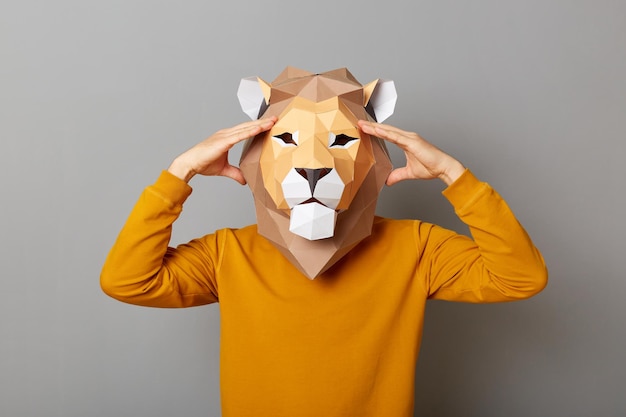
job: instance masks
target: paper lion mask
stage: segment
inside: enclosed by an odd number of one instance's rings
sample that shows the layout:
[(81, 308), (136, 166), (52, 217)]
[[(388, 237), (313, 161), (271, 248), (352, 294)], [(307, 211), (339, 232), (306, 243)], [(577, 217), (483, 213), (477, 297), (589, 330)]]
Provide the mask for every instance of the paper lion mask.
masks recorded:
[(243, 78), (237, 91), (242, 110), (253, 119), (275, 116), (279, 118), (271, 130), (248, 140), (242, 153), (240, 167), (253, 193), (259, 233), (272, 242), (283, 255), (308, 278), (313, 279), (326, 271), (361, 241), (370, 235), (378, 196), (392, 167), (385, 145), (381, 139), (365, 134), (357, 128), (358, 119), (382, 121), (393, 113), (397, 96), (393, 81), (377, 80), (362, 86), (346, 68), (316, 74), (288, 66), (273, 82), (268, 83), (257, 77)]

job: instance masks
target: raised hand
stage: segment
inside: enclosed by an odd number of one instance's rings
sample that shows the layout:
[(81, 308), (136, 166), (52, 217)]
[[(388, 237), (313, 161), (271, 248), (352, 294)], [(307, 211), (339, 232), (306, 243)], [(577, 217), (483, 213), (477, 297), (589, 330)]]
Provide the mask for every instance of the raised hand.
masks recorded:
[(425, 140), (416, 133), (404, 131), (392, 126), (361, 120), (357, 123), (363, 132), (380, 138), (395, 144), (404, 151), (406, 159), (406, 166), (394, 169), (387, 178), (387, 185), (392, 185), (403, 180), (414, 179), (430, 179), (439, 178), (448, 185), (454, 182), (465, 170), (464, 166), (458, 161)]
[(196, 174), (209, 176), (216, 175), (229, 177), (242, 184), (246, 182), (240, 169), (228, 163), (228, 152), (235, 144), (270, 129), (276, 121), (276, 117), (272, 117), (243, 123), (230, 128), (220, 130), (188, 150), (176, 158), (169, 167), (168, 171), (187, 182)]

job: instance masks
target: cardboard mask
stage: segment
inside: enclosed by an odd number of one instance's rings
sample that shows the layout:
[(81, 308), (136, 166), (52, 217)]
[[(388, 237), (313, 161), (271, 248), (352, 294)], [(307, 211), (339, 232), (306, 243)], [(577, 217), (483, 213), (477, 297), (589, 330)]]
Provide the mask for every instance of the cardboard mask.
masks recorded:
[(385, 145), (381, 139), (365, 134), (356, 127), (359, 119), (382, 121), (393, 113), (397, 97), (393, 81), (377, 80), (362, 86), (346, 68), (315, 74), (288, 66), (271, 84), (257, 77), (241, 79), (238, 95), (243, 111), (253, 119), (264, 117), (277, 116), (278, 120), (271, 130), (246, 141), (239, 165), (253, 193), (259, 233), (271, 241), (283, 255), (307, 277), (313, 279), (328, 269), (371, 233), (378, 195), (392, 167)]

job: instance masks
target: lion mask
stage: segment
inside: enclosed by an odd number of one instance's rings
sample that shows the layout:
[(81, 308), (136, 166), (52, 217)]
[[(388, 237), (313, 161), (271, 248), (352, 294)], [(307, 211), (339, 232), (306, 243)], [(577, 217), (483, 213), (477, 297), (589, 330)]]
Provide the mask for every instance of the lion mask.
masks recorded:
[(371, 233), (378, 195), (392, 167), (385, 145), (381, 139), (365, 134), (356, 127), (359, 119), (382, 121), (393, 113), (397, 96), (393, 82), (377, 80), (363, 86), (344, 68), (318, 74), (288, 67), (270, 84), (257, 77), (241, 79), (238, 95), (243, 110), (253, 119), (275, 116), (279, 118), (271, 130), (248, 140), (242, 153), (240, 167), (253, 193), (259, 233), (266, 238), (306, 276), (312, 280), (328, 269)]

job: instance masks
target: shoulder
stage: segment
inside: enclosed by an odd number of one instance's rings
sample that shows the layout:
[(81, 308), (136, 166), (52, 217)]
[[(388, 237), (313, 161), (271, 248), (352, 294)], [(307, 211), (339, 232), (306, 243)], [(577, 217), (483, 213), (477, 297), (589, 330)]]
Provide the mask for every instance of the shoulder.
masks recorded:
[(376, 215), (372, 229), (372, 236), (383, 236), (389, 234), (397, 235), (398, 234), (416, 234), (420, 233), (420, 230), (426, 229), (437, 226), (433, 224), (416, 219), (393, 219), (377, 216)]
[(420, 252), (425, 246), (437, 241), (457, 235), (455, 231), (449, 230), (438, 225), (420, 220), (416, 219), (392, 219), (381, 217), (376, 217), (374, 222), (371, 236), (368, 239), (369, 244), (376, 246), (380, 246), (390, 251), (396, 251), (411, 248)]
[(222, 228), (201, 237), (200, 240), (214, 240), (222, 244), (229, 242), (241, 242), (254, 241), (260, 237), (257, 232), (257, 225), (255, 224), (239, 227), (228, 227)]
[(212, 244), (223, 250), (236, 251), (251, 253), (271, 247), (271, 243), (258, 233), (256, 223), (238, 228), (225, 228), (219, 229), (213, 233), (205, 236), (201, 239), (205, 241), (210, 240)]

